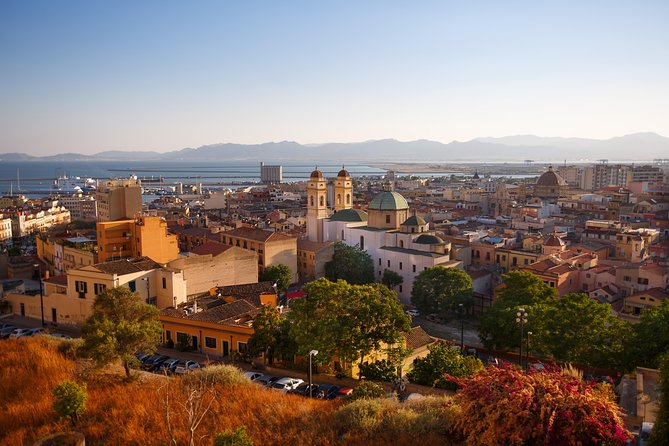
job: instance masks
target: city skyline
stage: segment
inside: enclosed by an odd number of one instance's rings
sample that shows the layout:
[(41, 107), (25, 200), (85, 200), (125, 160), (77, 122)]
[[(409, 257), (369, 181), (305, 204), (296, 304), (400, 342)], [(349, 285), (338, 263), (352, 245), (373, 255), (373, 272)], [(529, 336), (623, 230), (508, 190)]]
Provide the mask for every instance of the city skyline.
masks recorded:
[(107, 150), (153, 150), (161, 152), (222, 142), (249, 144), (288, 140), (309, 144), (380, 139), (452, 141), (523, 134), (604, 139), (642, 131), (669, 135), (669, 87), (668, 29), (669, 5), (658, 1), (603, 4), (571, 2), (545, 6), (523, 1), (511, 5), (486, 2), (475, 5), (430, 2), (419, 4), (381, 3), (318, 5), (308, 3), (233, 5), (206, 2), (185, 5), (174, 2), (111, 3), (69, 2), (54, 4), (46, 2), (3, 2), (0, 6), (0, 50), (5, 68), (0, 75), (0, 151), (44, 155), (68, 152), (91, 154)]

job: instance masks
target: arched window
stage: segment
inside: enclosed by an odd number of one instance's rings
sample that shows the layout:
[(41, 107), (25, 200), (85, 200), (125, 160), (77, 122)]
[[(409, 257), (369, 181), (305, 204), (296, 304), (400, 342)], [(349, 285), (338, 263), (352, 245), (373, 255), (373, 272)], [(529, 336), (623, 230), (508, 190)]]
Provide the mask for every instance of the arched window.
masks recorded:
[(350, 194), (346, 194), (346, 204), (350, 204), (351, 202), (351, 198)]
[(338, 205), (341, 204), (341, 194), (337, 194), (337, 203)]
[(324, 206), (324, 196), (321, 195), (319, 200), (320, 206)]
[(310, 206), (314, 206), (314, 197), (312, 194), (310, 197)]

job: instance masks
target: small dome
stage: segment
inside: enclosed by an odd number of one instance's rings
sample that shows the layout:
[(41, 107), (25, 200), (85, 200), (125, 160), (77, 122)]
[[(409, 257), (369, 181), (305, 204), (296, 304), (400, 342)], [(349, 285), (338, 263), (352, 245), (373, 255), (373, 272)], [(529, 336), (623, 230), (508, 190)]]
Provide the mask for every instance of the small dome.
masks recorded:
[(400, 225), (405, 226), (422, 226), (427, 224), (427, 223), (423, 218), (416, 216), (411, 216)]
[(548, 237), (544, 243), (545, 246), (565, 246), (565, 243), (560, 238), (553, 234)]
[(548, 171), (544, 172), (537, 181), (536, 186), (547, 186), (551, 187), (556, 186), (567, 186), (567, 182), (559, 175), (553, 171), (552, 166), (550, 166)]
[(346, 167), (342, 166), (342, 170), (340, 170), (337, 176), (339, 177), (337, 178), (345, 178), (349, 179), (350, 178), (350, 174), (349, 173), (345, 168)]
[(402, 195), (396, 192), (384, 191), (375, 196), (369, 204), (368, 207), (369, 210), (403, 210), (409, 208), (407, 201)]
[(357, 209), (350, 208), (338, 211), (330, 217), (330, 221), (355, 222), (366, 222), (368, 219), (367, 213), (361, 210)]
[(443, 239), (437, 236), (428, 234), (422, 234), (412, 241), (415, 243), (420, 244), (430, 244), (428, 245), (442, 244), (444, 243)]
[(316, 168), (315, 170), (311, 172), (310, 177), (312, 179), (323, 179), (324, 177), (322, 172)]

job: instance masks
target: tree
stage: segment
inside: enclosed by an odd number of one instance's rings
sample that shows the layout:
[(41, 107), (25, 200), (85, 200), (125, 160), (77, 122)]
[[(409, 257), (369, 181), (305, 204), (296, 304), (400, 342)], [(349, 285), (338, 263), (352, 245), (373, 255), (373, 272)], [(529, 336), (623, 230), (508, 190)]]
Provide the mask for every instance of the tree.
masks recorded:
[(399, 274), (391, 270), (386, 268), (383, 273), (381, 283), (388, 287), (388, 288), (392, 290), (397, 286), (403, 283), (403, 277)]
[(154, 306), (145, 303), (137, 293), (131, 292), (127, 287), (114, 287), (106, 290), (97, 296), (93, 304), (92, 315), (87, 319), (82, 331), (82, 336), (84, 340), (83, 351), (101, 367), (116, 359), (121, 359), (127, 377), (130, 377), (130, 365), (136, 364), (137, 360), (134, 355), (138, 350), (148, 353), (155, 352), (156, 347), (160, 340), (162, 331), (158, 318), (159, 312)]
[(600, 386), (584, 383), (581, 379), (564, 374), (561, 370), (525, 373), (512, 367), (499, 368), (491, 367), (469, 378), (454, 378), (461, 389), (453, 398), (460, 407), (454, 425), (465, 436), (465, 445), (525, 444), (529, 445), (580, 444), (621, 445), (631, 438), (620, 415), (621, 411), (609, 386)]
[(79, 385), (73, 381), (64, 381), (55, 387), (52, 392), (54, 399), (53, 408), (60, 418), (71, 418), (72, 425), (77, 423), (79, 418), (84, 412), (86, 407), (87, 393), (85, 384)]
[(305, 285), (306, 297), (293, 301), (288, 317), (291, 322), (291, 332), (298, 347), (296, 352), (305, 356), (312, 349), (318, 350), (319, 354), (313, 358), (317, 364), (330, 363), (335, 356), (345, 362), (352, 362), (380, 348), (382, 343), (389, 345), (397, 343), (401, 338), (402, 333), (410, 330), (410, 319), (404, 312), (396, 294), (381, 284), (359, 285), (352, 285), (342, 280), (331, 282), (323, 278)]
[[(512, 348), (518, 348), (520, 344), (520, 329), (515, 317), (518, 309), (522, 307), (526, 309), (533, 304), (557, 298), (557, 291), (546, 284), (537, 276), (527, 271), (516, 270), (503, 275), (504, 283), (499, 291), (497, 299), (482, 318), (479, 330), (479, 337), (486, 348), (497, 350), (508, 350)], [(528, 320), (532, 323), (531, 313)]]
[(438, 313), (442, 314), (462, 303), (468, 306), (471, 304), (472, 288), (472, 278), (465, 272), (455, 268), (447, 268), (439, 266), (435, 266), (421, 271), (415, 279), (413, 285), (411, 296), (411, 301), (422, 314)]
[[(457, 386), (453, 381), (451, 377), (463, 377), (470, 376), (484, 367), (481, 361), (476, 358), (468, 356), (463, 356), (453, 343), (443, 341), (438, 343), (428, 346), (429, 351), (428, 355), (423, 358), (416, 359), (412, 368), (408, 375), (409, 380), (413, 383), (447, 389), (455, 390)], [(450, 378), (444, 378), (447, 374)]]
[(375, 281), (373, 260), (369, 254), (358, 246), (349, 246), (340, 241), (335, 243), (334, 250), (333, 259), (325, 265), (325, 274), (328, 279), (332, 281), (336, 281), (342, 279), (351, 284), (359, 284), (357, 285), (372, 283)]
[(397, 368), (390, 360), (384, 359), (372, 363), (366, 362), (360, 365), (360, 369), (362, 377), (368, 379), (376, 381), (385, 381), (389, 382), (397, 377)]
[(649, 442), (650, 446), (666, 446), (669, 442), (669, 352), (667, 352), (660, 361), (660, 389), (659, 396), (660, 400), (658, 410), (656, 414), (656, 419)]
[(283, 264), (278, 264), (267, 267), (259, 276), (259, 281), (268, 281), (274, 283), (276, 283), (277, 289), (280, 292), (286, 290), (291, 283), (293, 275), (290, 269), (287, 265)]
[(386, 392), (383, 387), (379, 384), (369, 381), (363, 381), (357, 386), (351, 394), (346, 397), (347, 400), (352, 401), (362, 399), (371, 399), (380, 398), (385, 396)]
[(248, 345), (248, 351), (251, 356), (256, 356), (263, 353), (265, 363), (273, 363), (274, 351), (278, 343), (278, 339), (281, 335), (282, 321), (281, 315), (277, 309), (272, 306), (264, 305), (256, 316), (253, 321), (253, 327), (254, 331), (249, 340)]
[(669, 300), (664, 300), (661, 305), (645, 310), (641, 315), (640, 322), (633, 327), (634, 331), (634, 340), (631, 345), (629, 356), (629, 364), (633, 366), (637, 365), (647, 367), (658, 368), (660, 364), (660, 359), (665, 353), (669, 352)]
[(618, 368), (624, 364), (623, 347), (629, 338), (630, 329), (629, 324), (621, 321), (610, 313), (610, 305), (602, 304), (583, 293), (566, 294), (558, 299), (550, 299), (528, 307), (529, 318), (528, 329), (532, 331), (531, 348), (544, 355), (552, 355), (555, 359), (588, 367)]

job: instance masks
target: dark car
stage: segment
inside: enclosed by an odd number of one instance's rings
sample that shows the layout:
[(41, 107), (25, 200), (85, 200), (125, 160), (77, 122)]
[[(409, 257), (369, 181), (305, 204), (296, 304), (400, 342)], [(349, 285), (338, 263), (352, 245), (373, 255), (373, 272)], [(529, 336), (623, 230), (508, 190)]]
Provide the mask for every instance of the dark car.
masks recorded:
[(4, 339), (9, 338), (10, 334), (15, 330), (16, 330), (16, 327), (9, 325), (8, 325), (1, 329), (0, 330), (0, 339)]
[(252, 382), (266, 386), (270, 386), (280, 379), (282, 378), (280, 377), (272, 376), (268, 376), (266, 375), (255, 380)]
[(342, 387), (336, 385), (330, 384), (322, 384), (318, 386), (318, 392), (312, 395), (317, 398), (327, 400), (333, 399), (337, 397)]
[[(303, 383), (296, 388), (288, 392), (289, 393), (296, 394), (302, 396), (309, 396), (309, 384), (307, 383)], [(312, 391), (312, 395), (316, 397), (319, 388), (318, 384), (313, 384), (311, 385)]]
[(171, 358), (167, 357), (169, 356), (161, 355), (157, 355), (152, 357), (147, 361), (143, 363), (143, 369), (149, 371), (156, 371), (162, 363)]
[(174, 358), (170, 358), (165, 361), (161, 363), (156, 371), (156, 372), (161, 373), (168, 374), (173, 373), (179, 361), (178, 359)]

